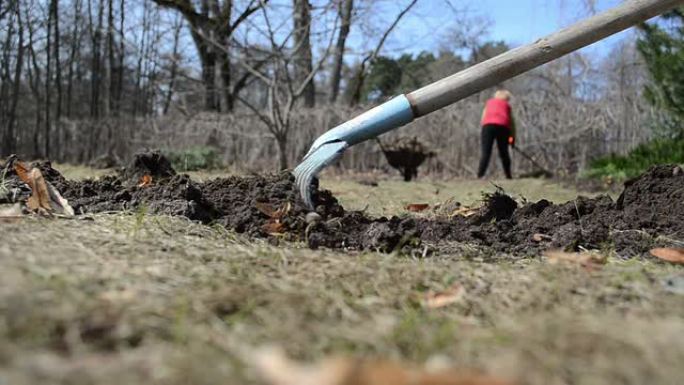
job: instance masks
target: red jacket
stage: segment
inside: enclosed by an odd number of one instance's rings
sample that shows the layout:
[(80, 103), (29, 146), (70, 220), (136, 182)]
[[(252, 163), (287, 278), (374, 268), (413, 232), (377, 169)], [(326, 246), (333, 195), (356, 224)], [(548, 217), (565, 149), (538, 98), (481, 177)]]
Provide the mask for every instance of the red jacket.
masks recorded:
[(506, 127), (510, 129), (512, 125), (511, 108), (509, 104), (506, 100), (492, 98), (487, 101), (483, 114), (481, 124), (483, 126), (489, 124), (494, 124)]

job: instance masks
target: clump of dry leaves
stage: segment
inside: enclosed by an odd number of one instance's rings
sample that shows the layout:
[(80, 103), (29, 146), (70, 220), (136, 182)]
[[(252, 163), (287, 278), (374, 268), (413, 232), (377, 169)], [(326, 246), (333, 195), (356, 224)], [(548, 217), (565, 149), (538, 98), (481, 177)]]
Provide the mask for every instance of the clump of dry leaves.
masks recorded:
[(15, 159), (8, 167), (12, 167), (14, 171), (21, 181), (28, 185), (32, 193), (25, 202), (16, 203), (9, 207), (5, 208), (1, 211), (0, 216), (7, 217), (19, 217), (23, 216), (24, 210), (22, 206), (25, 206), (26, 211), (46, 216), (58, 215), (69, 216), (74, 216), (74, 210), (62, 196), (55, 187), (45, 180), (40, 170), (36, 167), (32, 167), (23, 162)]

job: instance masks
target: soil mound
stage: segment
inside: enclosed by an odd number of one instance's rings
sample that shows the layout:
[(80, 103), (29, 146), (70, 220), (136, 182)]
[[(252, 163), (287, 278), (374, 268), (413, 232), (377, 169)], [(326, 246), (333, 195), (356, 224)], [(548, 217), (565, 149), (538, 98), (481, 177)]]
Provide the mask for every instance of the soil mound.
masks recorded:
[[(471, 244), (514, 255), (536, 255), (549, 248), (578, 249), (613, 248), (620, 256), (631, 257), (648, 251), (651, 247), (684, 238), (684, 170), (674, 165), (657, 166), (625, 184), (625, 189), (616, 202), (606, 195), (593, 198), (579, 197), (562, 205), (543, 200), (518, 206), (517, 202), (501, 190), (485, 196), (482, 207), (473, 215), (429, 218), (412, 216), (372, 218), (361, 212), (346, 212), (328, 190), (317, 190), (313, 197), (317, 205), (315, 214), (310, 213), (301, 201), (292, 175), (288, 172), (267, 175), (221, 178), (203, 183), (195, 183), (186, 174), (177, 175), (168, 161), (160, 153), (138, 154), (120, 176), (107, 176), (97, 180), (67, 181), (47, 162), (35, 164), (68, 200), (77, 213), (147, 209), (149, 212), (183, 216), (206, 223), (216, 223), (251, 237), (268, 237), (272, 240), (302, 241), (312, 248), (325, 247), (338, 249), (425, 252), (426, 248), (439, 249), (454, 242)], [(14, 177), (10, 167), (6, 184), (20, 190), (23, 184)], [(143, 175), (153, 176), (151, 183), (133, 183)]]
[(579, 197), (572, 201), (557, 205), (545, 200), (527, 204), (514, 210), (509, 218), (499, 216), (488, 222), (481, 220), (492, 216), (482, 216), (494, 206), (491, 196), (474, 220), (455, 218), (449, 220), (425, 221), (419, 224), (422, 239), (431, 242), (446, 240), (474, 243), (515, 254), (536, 254), (548, 248), (561, 248), (567, 250), (606, 248), (614, 249), (621, 256), (628, 257), (644, 253), (657, 244), (668, 243), (668, 239), (684, 240), (684, 173), (678, 165), (654, 166), (637, 178), (626, 183), (624, 190), (616, 202), (606, 195), (593, 198)]
[(163, 180), (168, 179), (176, 175), (176, 172), (167, 158), (158, 151), (143, 152), (135, 154), (131, 162), (125, 168), (122, 173), (122, 178), (130, 184), (138, 184), (144, 176), (148, 176), (155, 180)]
[[(239, 233), (245, 233), (250, 235), (263, 236), (268, 235), (268, 230), (263, 227), (277, 219), (289, 240), (297, 240), (302, 239), (307, 226), (306, 215), (308, 211), (299, 197), (294, 178), (288, 171), (278, 174), (241, 177), (220, 178), (204, 183), (201, 187), (203, 195), (208, 201), (212, 202), (221, 214), (218, 222)], [(317, 204), (316, 213), (326, 219), (341, 217), (345, 214), (342, 207), (328, 190), (318, 190), (313, 197)], [(279, 219), (269, 211), (281, 210), (283, 214)]]

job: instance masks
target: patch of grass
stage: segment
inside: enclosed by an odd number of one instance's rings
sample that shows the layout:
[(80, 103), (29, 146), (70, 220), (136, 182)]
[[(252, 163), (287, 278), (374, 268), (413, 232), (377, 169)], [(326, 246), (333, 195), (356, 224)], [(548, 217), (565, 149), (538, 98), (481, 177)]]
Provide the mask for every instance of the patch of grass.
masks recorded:
[(66, 178), (70, 180), (81, 180), (91, 178), (97, 178), (106, 175), (115, 173), (115, 169), (97, 169), (90, 167), (82, 165), (78, 165), (59, 163), (53, 163), (52, 166), (62, 174)]
[[(522, 179), (490, 181), (484, 180), (458, 179), (445, 181), (431, 180), (425, 178), (410, 182), (405, 182), (398, 179), (383, 179), (377, 180), (378, 186), (372, 187), (355, 181), (353, 176), (335, 177), (324, 177), (320, 181), (322, 188), (331, 190), (345, 208), (349, 210), (360, 210), (365, 208), (366, 212), (375, 216), (384, 216), (404, 214), (408, 213), (405, 208), (410, 203), (426, 203), (433, 207), (448, 200), (454, 200), (466, 205), (479, 205), (482, 200), (483, 193), (493, 193), (499, 186), (521, 203), (524, 198), (533, 202), (543, 198), (555, 202), (564, 202), (577, 198), (577, 191), (554, 182), (540, 179)], [(581, 195), (592, 196), (597, 193), (583, 193)]]
[(679, 139), (656, 139), (638, 146), (624, 156), (612, 155), (591, 162), (589, 169), (582, 175), (587, 178), (611, 178), (615, 180), (623, 180), (637, 176), (647, 170), (650, 166), (660, 164), (684, 164), (684, 138)]
[[(574, 266), (551, 265), (536, 259), (513, 260), (500, 254), (490, 263), (465, 258), (462, 250), (418, 260), (392, 254), (315, 251), (292, 246), (274, 247), (262, 241), (250, 242), (223, 229), (197, 224), (182, 218), (124, 213), (113, 215), (92, 215), (93, 221), (31, 219), (4, 225), (0, 254), (0, 372), (12, 384), (51, 383), (111, 384), (125, 377), (125, 384), (203, 384), (218, 383), (259, 384), (242, 352), (268, 343), (281, 346), (294, 357), (310, 361), (333, 354), (376, 356), (422, 363), (436, 359), (458, 367), (477, 368), (527, 384), (573, 383), (578, 384), (676, 384), (684, 374), (681, 363), (684, 358), (684, 296), (666, 293), (659, 282), (679, 270), (667, 264), (636, 258), (629, 261), (612, 260), (594, 273)], [(442, 291), (456, 282), (464, 288), (463, 301), (440, 309), (425, 309), (420, 301), (426, 291)], [(135, 227), (140, 228), (135, 237), (129, 236)]]

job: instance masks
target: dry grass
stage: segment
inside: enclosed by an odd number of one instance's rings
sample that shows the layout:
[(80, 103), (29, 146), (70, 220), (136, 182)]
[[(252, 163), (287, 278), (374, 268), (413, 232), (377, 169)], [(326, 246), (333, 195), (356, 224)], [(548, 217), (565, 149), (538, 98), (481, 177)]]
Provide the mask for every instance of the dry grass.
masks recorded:
[[(371, 356), (479, 369), (528, 384), (676, 384), (684, 374), (684, 296), (666, 291), (662, 283), (669, 276), (682, 274), (681, 268), (645, 259), (623, 261), (612, 258), (602, 269), (590, 273), (578, 267), (551, 265), (540, 259), (515, 259), (502, 255), (493, 263), (482, 262), (476, 250), (418, 260), (399, 255), (313, 251), (294, 245), (275, 248), (262, 241), (249, 242), (220, 228), (203, 226), (178, 218), (148, 215), (144, 211), (72, 220), (24, 219), (16, 223), (2, 224), (0, 248), (0, 384), (158, 384), (260, 384), (244, 352), (267, 343), (279, 345), (296, 358), (310, 360), (336, 353)], [(409, 200), (426, 200), (431, 187), (426, 182), (408, 191), (402, 182), (384, 182), (378, 187), (357, 187), (351, 182), (325, 181), (326, 185), (342, 193), (343, 202), (359, 207), (386, 192), (382, 211), (392, 212)], [(444, 289), (457, 282), (465, 288), (464, 300), (441, 309), (427, 310), (419, 301), (424, 292)], [(504, 187), (532, 194), (540, 188), (522, 183)], [(539, 194), (571, 194), (549, 184)], [(463, 196), (477, 198), (478, 190), (470, 183)]]
[[(404, 182), (398, 177), (391, 177), (369, 174), (322, 177), (321, 186), (332, 191), (346, 209), (359, 210), (366, 208), (367, 212), (373, 215), (395, 215), (405, 212), (405, 205), (413, 203), (426, 203), (432, 206), (452, 199), (465, 205), (478, 205), (482, 198), (482, 194), (486, 192), (494, 192), (498, 185), (520, 202), (524, 200), (535, 201), (542, 199), (547, 199), (554, 202), (566, 202), (577, 197), (577, 190), (560, 186), (555, 182), (541, 179), (485, 180), (454, 179), (446, 180), (432, 180), (428, 178), (423, 178), (415, 182)], [(376, 182), (379, 186), (371, 187), (366, 184), (371, 181)], [(594, 193), (583, 193), (588, 196), (597, 195)]]

